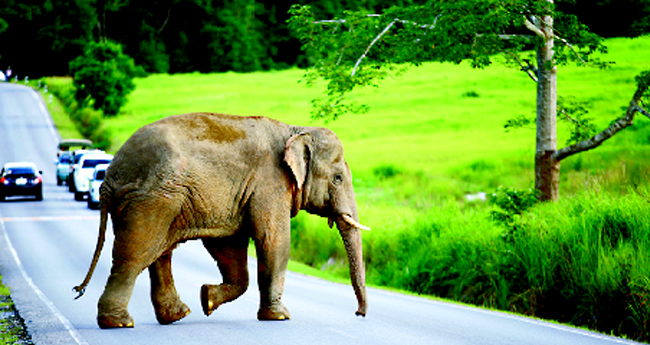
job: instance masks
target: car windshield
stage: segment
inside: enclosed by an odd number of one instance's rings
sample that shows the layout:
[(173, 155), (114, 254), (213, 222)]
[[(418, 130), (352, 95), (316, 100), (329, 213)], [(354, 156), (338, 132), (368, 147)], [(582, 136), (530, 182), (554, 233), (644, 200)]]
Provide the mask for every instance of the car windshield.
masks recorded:
[(99, 181), (103, 181), (103, 180), (105, 176), (105, 170), (100, 170), (98, 171), (97, 171), (95, 176), (95, 180)]
[(96, 165), (101, 164), (106, 164), (110, 163), (110, 160), (106, 159), (88, 159), (84, 161), (82, 168), (94, 168)]
[(11, 177), (20, 176), (31, 175), (31, 176), (35, 175), (34, 171), (32, 168), (26, 167), (17, 167), (13, 168), (10, 168), (6, 170), (4, 176)]
[(75, 155), (75, 164), (79, 163), (80, 159), (83, 157), (84, 153), (79, 153)]
[(65, 164), (69, 164), (71, 161), (71, 157), (68, 155), (62, 155), (59, 159), (59, 163)]

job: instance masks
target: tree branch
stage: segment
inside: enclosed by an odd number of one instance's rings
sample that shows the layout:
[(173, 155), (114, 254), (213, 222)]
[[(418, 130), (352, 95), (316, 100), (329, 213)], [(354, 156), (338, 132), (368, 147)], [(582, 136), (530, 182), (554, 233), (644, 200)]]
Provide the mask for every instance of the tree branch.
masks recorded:
[(528, 65), (524, 65), (517, 55), (509, 51), (504, 52), (512, 56), (517, 62), (520, 66), (521, 67), (521, 71), (526, 72), (531, 79), (535, 82), (537, 83), (538, 79), (536, 75), (536, 68), (532, 65), (530, 64), (529, 60), (525, 60), (527, 64)]
[(638, 104), (634, 106), (636, 111), (637, 111), (642, 114), (650, 118), (650, 112), (649, 112), (642, 108), (641, 108)]
[(633, 124), (635, 113), (639, 112), (649, 117), (650, 119), (650, 114), (638, 105), (643, 95), (648, 89), (648, 85), (639, 85), (626, 111), (625, 115), (614, 122), (605, 130), (588, 139), (557, 151), (552, 155), (552, 159), (556, 161), (560, 161), (572, 155), (585, 151), (593, 149), (601, 145), (602, 143), (627, 127)]
[(532, 23), (529, 19), (525, 17), (524, 25), (538, 36), (543, 38), (547, 38), (546, 37), (541, 29), (540, 29)]
[(161, 34), (161, 33), (167, 24), (169, 20), (171, 15), (171, 11), (172, 7), (175, 3), (175, 1), (173, 1), (170, 6), (167, 12), (167, 16), (161, 27), (157, 30), (157, 34)]
[(389, 25), (388, 24), (381, 33), (376, 37), (375, 38), (366, 49), (365, 51), (357, 61), (352, 71), (351, 76), (352, 78), (355, 74), (357, 69), (361, 62), (367, 55), (372, 46), (399, 20), (395, 19), (395, 20), (391, 21)]
[(555, 34), (555, 39), (559, 40), (571, 49), (575, 56), (585, 65), (587, 65), (587, 62), (583, 60), (581, 56), (580, 55), (570, 43), (565, 39), (556, 35)]
[[(314, 24), (318, 24), (337, 23), (346, 23), (346, 20), (344, 19), (336, 19), (332, 20), (323, 20), (311, 22)], [(378, 14), (369, 14), (365, 16), (368, 17), (379, 17), (382, 15)]]
[[(367, 55), (374, 44), (397, 22), (402, 22), (400, 23), (415, 25), (425, 29), (433, 29), (436, 25), (439, 16), (436, 16), (433, 24), (429, 25), (423, 25), (411, 21), (401, 20), (396, 18), (387, 25), (378, 36), (374, 38), (365, 51), (357, 61), (351, 73), (351, 77), (355, 77), (354, 76), (361, 62)], [(379, 16), (377, 15), (368, 15), (371, 16)]]

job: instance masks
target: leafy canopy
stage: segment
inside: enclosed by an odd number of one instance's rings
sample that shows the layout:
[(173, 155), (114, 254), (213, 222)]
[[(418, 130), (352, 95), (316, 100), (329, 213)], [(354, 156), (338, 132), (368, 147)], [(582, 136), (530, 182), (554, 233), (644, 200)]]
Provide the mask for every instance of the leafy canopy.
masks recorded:
[(75, 97), (80, 107), (91, 106), (97, 110), (102, 110), (106, 116), (115, 116), (126, 101), (127, 95), (136, 88), (132, 79), (140, 73), (136, 67), (132, 58), (122, 53), (121, 46), (111, 41), (103, 43), (90, 43), (84, 54), (70, 62), (70, 72), (74, 79), (73, 83), (76, 89)]
[(467, 59), (473, 67), (482, 68), (490, 65), (495, 54), (504, 54), (510, 63), (519, 65), (523, 69), (536, 70), (534, 50), (545, 43), (545, 39), (532, 29), (545, 16), (553, 16), (556, 36), (555, 57), (556, 64), (575, 62), (600, 65), (605, 64), (592, 58), (593, 52), (606, 50), (600, 37), (592, 33), (572, 15), (556, 11), (554, 4), (546, 0), (468, 0), (458, 1), (434, 0), (422, 5), (413, 5), (405, 7), (392, 7), (378, 14), (355, 12), (344, 12), (342, 17), (325, 20), (315, 18), (309, 6), (294, 5), (290, 11), (289, 26), (302, 43), (302, 48), (313, 63), (303, 79), (311, 86), (319, 79), (327, 80), (325, 96), (314, 100), (313, 118), (334, 119), (347, 112), (362, 112), (368, 110), (367, 106), (347, 101), (346, 94), (361, 86), (377, 86), (378, 82), (390, 75), (398, 75), (410, 66), (417, 66), (426, 61), (434, 61), (458, 63)]

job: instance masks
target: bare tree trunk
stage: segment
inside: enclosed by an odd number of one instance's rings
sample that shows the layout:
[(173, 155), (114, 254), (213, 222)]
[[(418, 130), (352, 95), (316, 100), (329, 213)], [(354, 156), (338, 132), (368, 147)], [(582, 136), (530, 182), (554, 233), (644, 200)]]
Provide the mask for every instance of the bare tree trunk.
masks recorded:
[(535, 188), (541, 192), (541, 200), (546, 201), (558, 200), (559, 194), (559, 181), (560, 161), (555, 159), (554, 155), (557, 150), (556, 119), (557, 87), (557, 70), (554, 59), (554, 43), (553, 20), (551, 16), (544, 16), (534, 24), (543, 32), (546, 44), (537, 50), (538, 75), (537, 92), (537, 120), (536, 125), (537, 131), (535, 165)]

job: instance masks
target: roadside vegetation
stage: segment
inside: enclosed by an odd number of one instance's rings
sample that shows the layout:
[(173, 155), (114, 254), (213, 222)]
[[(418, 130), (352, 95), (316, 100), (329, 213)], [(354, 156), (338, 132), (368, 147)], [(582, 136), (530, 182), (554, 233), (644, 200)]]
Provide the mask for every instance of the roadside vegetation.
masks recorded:
[[(596, 149), (562, 161), (559, 202), (534, 203), (534, 129), (504, 130), (506, 120), (533, 113), (535, 108), (534, 85), (525, 74), (501, 65), (478, 71), (463, 63), (459, 65), (426, 63), (395, 80), (387, 80), (380, 89), (363, 90), (350, 96), (361, 103), (373, 105), (370, 114), (352, 115), (327, 123), (310, 120), (311, 102), (320, 92), (297, 82), (305, 71), (296, 69), (245, 74), (235, 73), (156, 75), (134, 79), (136, 87), (117, 116), (103, 119), (103, 125), (111, 135), (110, 151), (116, 151), (139, 127), (169, 115), (198, 111), (267, 116), (290, 124), (326, 126), (334, 130), (345, 144), (346, 158), (353, 172), (361, 222), (374, 229), (363, 233), (368, 282), (372, 285), (386, 286), (559, 321), (643, 341), (650, 341), (650, 190), (650, 119), (639, 116), (634, 125)], [(649, 37), (633, 39), (608, 39), (609, 54), (605, 57), (617, 63), (607, 70), (564, 66), (557, 84), (561, 94), (590, 102), (589, 114), (598, 128), (606, 128), (614, 117), (621, 116), (635, 87), (634, 76), (648, 67)], [(292, 220), (292, 258), (336, 276), (347, 277), (345, 251), (337, 232), (328, 228), (326, 220), (302, 212)], [(71, 80), (49, 78), (46, 84), (72, 88)], [(558, 130), (559, 142), (564, 142), (572, 136), (569, 127)]]
[(0, 282), (0, 344), (5, 345), (33, 345), (31, 338), (27, 332), (24, 324), (24, 320), (20, 316), (11, 299), (9, 290), (5, 285)]

